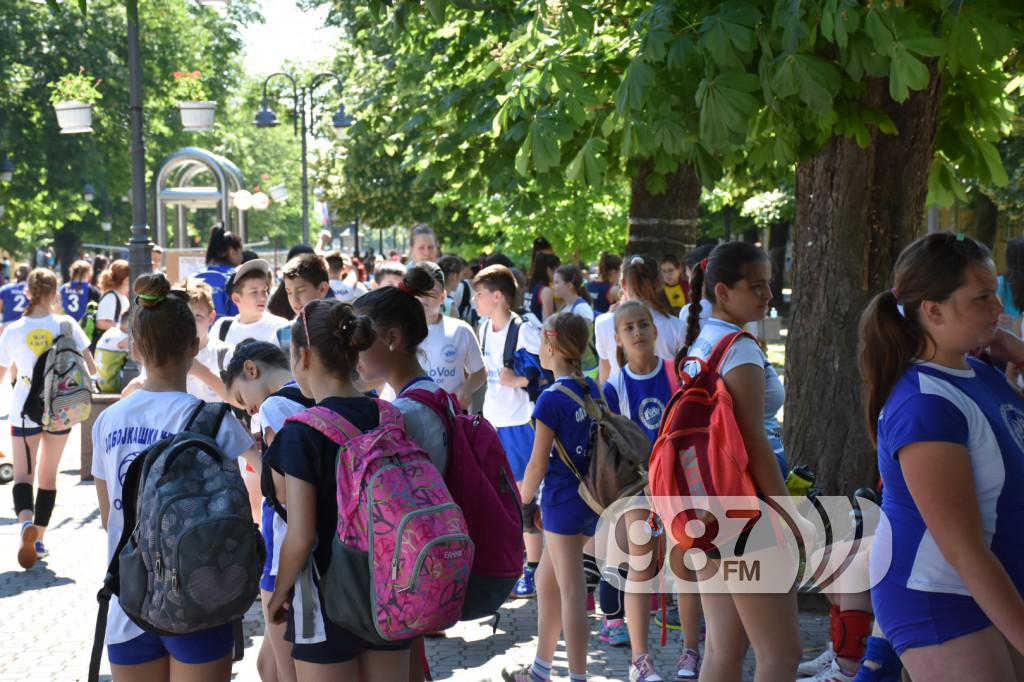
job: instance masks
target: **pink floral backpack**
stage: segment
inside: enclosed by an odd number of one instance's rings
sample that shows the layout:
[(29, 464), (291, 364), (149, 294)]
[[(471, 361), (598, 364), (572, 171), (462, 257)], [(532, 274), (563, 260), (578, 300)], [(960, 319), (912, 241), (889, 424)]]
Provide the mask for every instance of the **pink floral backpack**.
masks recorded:
[(329, 568), (320, 581), (327, 618), (368, 642), (385, 643), (408, 639), (450, 627), (460, 619), (475, 552), (462, 511), (455, 504), (441, 476), (425, 452), (406, 436), (402, 414), (388, 403), (378, 400), (379, 426), (365, 434), (335, 412), (325, 407), (312, 407), (286, 420), (311, 426), (339, 445), (336, 466), (338, 519)]

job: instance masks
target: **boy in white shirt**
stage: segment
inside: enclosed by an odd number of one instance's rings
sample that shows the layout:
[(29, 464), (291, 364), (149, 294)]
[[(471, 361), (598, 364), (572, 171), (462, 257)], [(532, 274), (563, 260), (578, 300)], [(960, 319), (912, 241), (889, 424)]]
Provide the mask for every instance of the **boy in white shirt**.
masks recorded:
[[(222, 341), (232, 348), (248, 338), (277, 344), (277, 333), (278, 329), (289, 324), (287, 320), (267, 312), (271, 280), (270, 265), (265, 259), (254, 259), (240, 265), (229, 279), (226, 288), (239, 311), (237, 317), (223, 317), (217, 320), (210, 331), (212, 338)], [(231, 359), (225, 356), (224, 363)]]
[[(502, 265), (492, 265), (481, 270), (472, 281), (479, 315), (488, 319), (481, 324), (482, 349), (487, 376), (487, 385), (482, 414), (495, 427), (504, 446), (516, 481), (521, 486), (533, 448), (534, 432), (531, 421), (533, 407), (526, 389), (530, 381), (504, 365), (504, 352), (506, 340), (512, 321), (511, 304), (516, 300), (517, 286), (515, 277), (510, 269)], [(535, 528), (524, 533), (527, 555), (527, 566), (513, 593), (516, 597), (524, 598), (536, 596), (534, 575), (542, 554), (542, 537)], [(516, 348), (539, 354), (540, 339), (536, 327), (521, 323)], [(529, 515), (529, 504), (535, 501), (524, 501), (524, 516)]]

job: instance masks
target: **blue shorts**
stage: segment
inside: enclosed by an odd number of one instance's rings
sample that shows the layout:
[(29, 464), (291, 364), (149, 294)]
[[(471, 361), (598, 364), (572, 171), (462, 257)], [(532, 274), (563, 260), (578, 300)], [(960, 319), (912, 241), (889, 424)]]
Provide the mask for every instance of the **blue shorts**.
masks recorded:
[(517, 426), (501, 427), (496, 428), (499, 437), (505, 449), (515, 479), (518, 483), (523, 480), (532, 452), (534, 440), (534, 429), (529, 423)]
[[(15, 438), (30, 437), (36, 436), (43, 433), (43, 429), (40, 427), (28, 427), (24, 428), (11, 425), (11, 436)], [(66, 435), (70, 433), (71, 429), (69, 429), (53, 432), (46, 432), (55, 435)]]
[(768, 439), (780, 467), (784, 481), (788, 477), (789, 471), (788, 465), (783, 443), (781, 439), (781, 431), (767, 431)]
[(888, 575), (870, 591), (876, 620), (897, 653), (901, 654), (908, 649), (935, 645), (985, 629), (992, 624), (972, 597), (947, 593), (926, 592), (905, 587), (906, 579), (898, 576)]
[(274, 530), (273, 525), (276, 514), (272, 506), (265, 499), (262, 504), (261, 532), (264, 540), (266, 551), (266, 557), (260, 581), (260, 589), (269, 592), (274, 592), (276, 584), (276, 575), (272, 574), (274, 558)]
[(163, 636), (145, 632), (132, 640), (107, 646), (109, 663), (116, 665), (139, 665), (169, 656), (185, 664), (203, 664), (219, 660), (233, 653), (234, 643), (233, 629), (231, 623), (186, 635)]
[(590, 537), (594, 535), (599, 517), (577, 494), (573, 494), (571, 498), (547, 505), (542, 492), (540, 506), (542, 523), (544, 531), (565, 535), (584, 535)]

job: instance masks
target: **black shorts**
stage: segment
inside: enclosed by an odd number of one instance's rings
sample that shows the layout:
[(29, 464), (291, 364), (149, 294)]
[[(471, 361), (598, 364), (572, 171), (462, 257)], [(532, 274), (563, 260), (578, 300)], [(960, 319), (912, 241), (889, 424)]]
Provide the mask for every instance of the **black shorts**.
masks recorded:
[[(325, 618), (324, 622), (326, 637), (325, 641), (312, 644), (293, 644), (292, 656), (295, 660), (324, 665), (347, 662), (356, 658), (366, 651), (401, 651), (409, 649), (413, 643), (413, 639), (387, 644), (377, 644), (368, 642), (340, 627)], [(294, 621), (289, 610), (289, 619), (285, 634), (285, 641), (294, 642)]]
[[(32, 437), (44, 433), (42, 427), (30, 427), (24, 428), (11, 425), (11, 436), (15, 438)], [(72, 429), (68, 429), (54, 432), (46, 432), (54, 435), (66, 435), (70, 433)]]

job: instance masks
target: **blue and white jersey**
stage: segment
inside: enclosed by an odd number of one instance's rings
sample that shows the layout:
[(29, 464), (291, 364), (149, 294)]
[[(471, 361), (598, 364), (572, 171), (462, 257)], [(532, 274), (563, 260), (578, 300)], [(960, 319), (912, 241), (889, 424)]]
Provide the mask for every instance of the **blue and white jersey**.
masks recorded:
[(611, 411), (629, 418), (642, 428), (653, 444), (657, 437), (663, 413), (673, 393), (669, 375), (669, 363), (659, 361), (656, 369), (649, 374), (641, 375), (634, 373), (628, 365), (612, 374), (603, 387), (604, 397)]
[(59, 290), (62, 308), (65, 313), (80, 323), (86, 312), (86, 308), (89, 301), (91, 286), (89, 282), (79, 281), (64, 283)]
[[(592, 421), (583, 407), (574, 400), (557, 389), (555, 385), (562, 385), (584, 400), (583, 388), (577, 379), (572, 377), (559, 377), (555, 383), (540, 394), (533, 412), (533, 418), (544, 424), (554, 432), (579, 471), (586, 471), (589, 464), (589, 450)], [(557, 448), (552, 445), (547, 473), (543, 481), (542, 504), (551, 505), (563, 503), (577, 497), (579, 481), (558, 455)], [(588, 377), (586, 381), (591, 397), (598, 398), (599, 390), (595, 382)]]
[(192, 277), (202, 280), (212, 288), (214, 305), (218, 318), (237, 315), (237, 308), (231, 299), (230, 292), (226, 291), (227, 282), (235, 269), (233, 266), (216, 263), (210, 263), (205, 270), (196, 274)]
[[(958, 370), (929, 363), (916, 363), (898, 380), (878, 419), (878, 464), (885, 487), (883, 509), (887, 522), (879, 527), (879, 540), (891, 541), (892, 559), (885, 581), (922, 592), (971, 596), (963, 581), (943, 555), (911, 497), (898, 459), (901, 448), (919, 442), (947, 442), (966, 446), (970, 459), (985, 539), (1019, 589), (1024, 587), (1024, 456), (1024, 401), (1008, 384), (1003, 373), (971, 357), (968, 369)], [(882, 578), (887, 557), (871, 555), (871, 581)]]
[(0, 300), (3, 304), (2, 317), (0, 320), (5, 325), (15, 321), (21, 318), (28, 306), (28, 299), (25, 292), (26, 288), (26, 282), (13, 282), (0, 287)]

